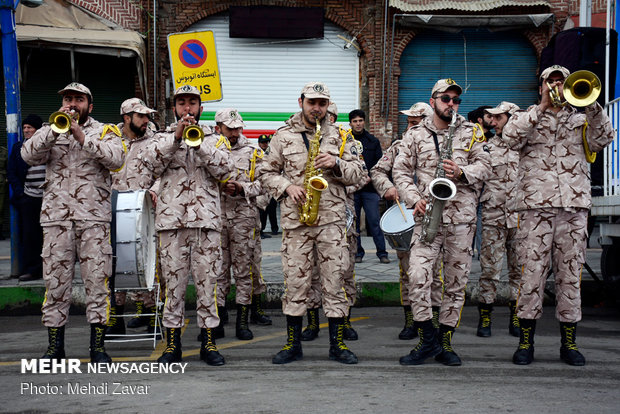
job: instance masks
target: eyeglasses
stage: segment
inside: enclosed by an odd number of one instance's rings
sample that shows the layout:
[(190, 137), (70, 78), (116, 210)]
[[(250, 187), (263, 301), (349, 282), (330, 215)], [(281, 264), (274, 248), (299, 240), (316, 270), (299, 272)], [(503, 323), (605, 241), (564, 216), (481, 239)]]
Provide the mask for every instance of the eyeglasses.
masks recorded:
[(452, 99), (452, 102), (456, 105), (460, 104), (462, 101), (462, 99), (458, 97), (451, 97), (447, 95), (443, 95), (438, 97), (435, 99), (439, 99), (444, 103), (449, 103)]

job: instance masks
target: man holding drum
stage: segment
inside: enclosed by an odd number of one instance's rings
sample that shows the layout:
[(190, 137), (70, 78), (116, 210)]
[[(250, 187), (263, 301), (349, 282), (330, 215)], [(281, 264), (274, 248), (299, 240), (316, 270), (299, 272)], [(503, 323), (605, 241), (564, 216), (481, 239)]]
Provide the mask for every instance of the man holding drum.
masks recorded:
[(163, 324), (167, 329), (167, 346), (159, 360), (162, 364), (182, 361), (181, 330), (184, 324), (185, 293), (190, 272), (195, 283), (197, 296), (197, 322), (203, 338), (199, 357), (209, 365), (222, 365), (226, 362), (218, 352), (211, 332), (219, 323), (216, 299), (214, 294), (217, 274), (221, 266), (220, 230), (222, 225), (219, 189), (219, 182), (226, 182), (235, 168), (229, 152), (216, 147), (218, 139), (208, 127), (189, 127), (197, 124), (202, 112), (200, 92), (194, 86), (184, 85), (176, 89), (174, 95), (174, 111), (177, 121), (168, 127), (165, 133), (157, 134), (153, 144), (143, 157), (150, 170), (161, 179), (156, 210), (156, 227), (159, 237), (162, 273), (166, 283), (166, 295)]
[[(412, 240), (408, 274), (412, 290), (410, 294), (414, 323), (420, 337), (418, 345), (407, 355), (400, 359), (401, 365), (419, 365), (432, 356), (445, 365), (453, 366), (461, 364), (461, 360), (452, 348), (451, 341), (454, 331), (460, 320), (460, 315), (465, 299), (465, 288), (471, 266), (472, 256), (471, 244), (475, 229), (477, 200), (483, 180), (488, 176), (490, 169), (489, 157), (480, 144), (469, 147), (473, 132), (473, 125), (457, 114), (462, 88), (451, 79), (441, 79), (433, 86), (430, 103), (434, 111), (433, 117), (426, 118), (419, 126), (409, 129), (405, 134), (399, 153), (394, 162), (393, 175), (396, 186), (408, 207), (415, 207), (416, 223)], [(433, 179), (443, 176), (456, 187), (451, 198), (445, 201), (445, 208), (438, 210), (435, 228), (426, 227), (429, 233), (437, 232), (435, 238), (422, 240), (423, 231), (422, 218), (425, 214), (428, 203), (432, 201), (437, 207), (437, 202), (429, 197), (429, 186)], [(444, 295), (440, 311), (439, 341), (432, 323), (431, 286), (436, 260), (443, 260)], [(444, 148), (451, 139), (453, 148)]]
[[(149, 189), (155, 184), (155, 178), (149, 169), (144, 164), (140, 155), (144, 153), (154, 137), (154, 133), (148, 126), (150, 115), (157, 111), (148, 108), (140, 98), (131, 98), (124, 101), (121, 105), (120, 111), (123, 121), (119, 126), (122, 134), (122, 140), (127, 152), (124, 166), (119, 170), (112, 172), (113, 183), (112, 188), (117, 191), (142, 190), (149, 190), (153, 203), (156, 204), (156, 192)], [(115, 304), (111, 305), (110, 318), (106, 332), (108, 338), (125, 334), (125, 327), (123, 318), (114, 315), (123, 315), (127, 293), (123, 291), (116, 291), (115, 296)], [(142, 302), (152, 316), (149, 318), (148, 333), (154, 333), (156, 329), (154, 316), (157, 301), (155, 288), (149, 292), (140, 292), (133, 295), (136, 300)], [(154, 264), (145, 263), (145, 265), (156, 265)]]
[(68, 319), (71, 297), (76, 251), (79, 252), (81, 276), (84, 282), (87, 298), (86, 317), (91, 326), (90, 357), (92, 362), (112, 362), (104, 347), (105, 326), (108, 321), (108, 306), (110, 298), (108, 282), (112, 269), (112, 247), (110, 243), (111, 201), (111, 181), (110, 171), (122, 167), (125, 155), (122, 143), (118, 136), (106, 133), (107, 127), (89, 116), (93, 108), (92, 95), (88, 87), (73, 81), (59, 92), (62, 96), (61, 114), (55, 113), (53, 119), (55, 125), (46, 124), (24, 143), (21, 152), (22, 158), (30, 165), (46, 164), (46, 182), (40, 219), (44, 231), (43, 262), (43, 275), (46, 285), (45, 300), (42, 307), (43, 323), (48, 329), (49, 346), (43, 358), (56, 359), (65, 358), (64, 341), (65, 325)]

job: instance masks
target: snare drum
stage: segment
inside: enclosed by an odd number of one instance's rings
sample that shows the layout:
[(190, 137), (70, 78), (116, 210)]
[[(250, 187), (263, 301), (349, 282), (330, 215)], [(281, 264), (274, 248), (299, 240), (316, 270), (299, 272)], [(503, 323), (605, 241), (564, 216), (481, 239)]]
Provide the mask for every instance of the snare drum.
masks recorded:
[(156, 267), (156, 242), (154, 216), (154, 211), (150, 195), (147, 190), (119, 192), (113, 213), (116, 221), (116, 256), (115, 289), (146, 288), (150, 289), (154, 286)]
[(397, 204), (395, 204), (382, 215), (380, 222), (380, 227), (384, 234), (388, 242), (392, 248), (398, 251), (409, 251), (411, 240), (413, 234), (415, 221), (414, 223), (413, 209), (403, 209), (404, 212), (407, 218), (406, 222)]

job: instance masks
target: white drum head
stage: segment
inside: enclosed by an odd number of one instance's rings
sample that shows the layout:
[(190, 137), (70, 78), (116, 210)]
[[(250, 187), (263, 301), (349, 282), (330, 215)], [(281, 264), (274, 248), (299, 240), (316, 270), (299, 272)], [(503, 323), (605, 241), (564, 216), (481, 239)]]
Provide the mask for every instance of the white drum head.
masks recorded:
[[(407, 220), (406, 222), (397, 204), (395, 204), (386, 211), (381, 218), (380, 225), (381, 230), (385, 233), (392, 234), (401, 233), (413, 227), (415, 223), (413, 213), (414, 209), (409, 209), (403, 208)], [(401, 202), (401, 208), (403, 205)]]

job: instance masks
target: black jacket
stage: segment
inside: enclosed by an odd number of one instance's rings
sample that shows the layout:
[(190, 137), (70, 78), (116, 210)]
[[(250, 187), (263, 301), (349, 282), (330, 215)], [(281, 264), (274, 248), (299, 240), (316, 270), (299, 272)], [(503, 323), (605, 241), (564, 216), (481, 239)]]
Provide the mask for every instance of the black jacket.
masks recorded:
[[(370, 175), (371, 168), (382, 158), (382, 149), (379, 140), (374, 136), (364, 129), (361, 135), (354, 135), (354, 138), (362, 143), (363, 147), (363, 151), (362, 155), (368, 171)], [(365, 192), (377, 192), (371, 182), (359, 190)]]

